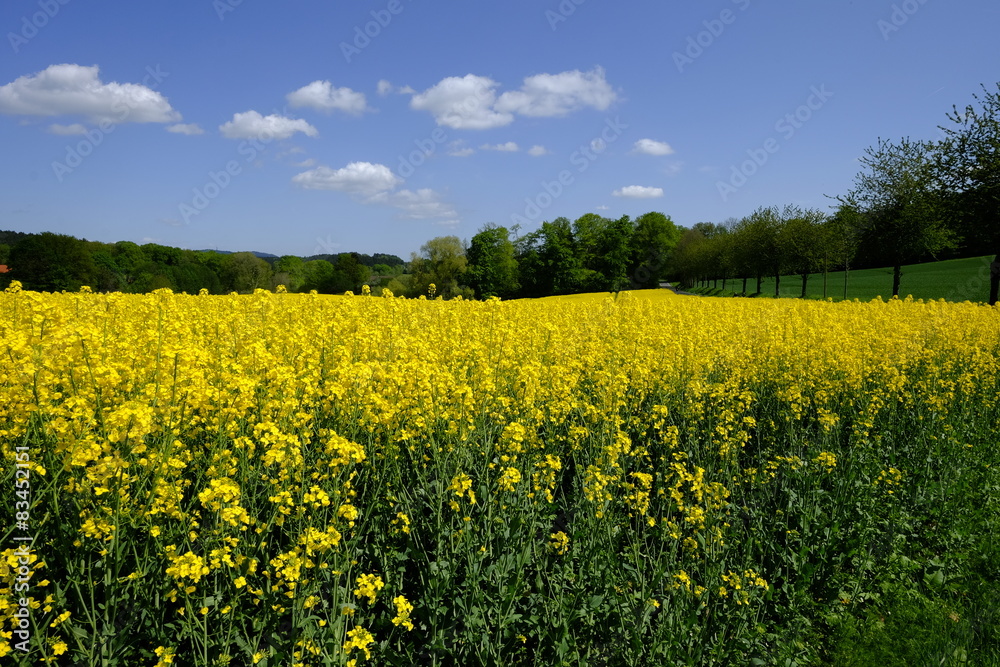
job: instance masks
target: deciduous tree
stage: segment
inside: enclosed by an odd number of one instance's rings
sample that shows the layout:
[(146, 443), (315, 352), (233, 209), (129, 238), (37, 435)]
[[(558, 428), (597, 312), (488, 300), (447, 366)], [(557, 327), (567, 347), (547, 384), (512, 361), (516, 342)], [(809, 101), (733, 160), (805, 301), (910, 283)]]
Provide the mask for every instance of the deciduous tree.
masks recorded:
[(932, 158), (932, 143), (903, 139), (897, 143), (879, 139), (876, 146), (868, 148), (860, 160), (864, 168), (856, 177), (854, 188), (839, 201), (860, 211), (864, 217), (864, 242), (875, 244), (886, 250), (893, 267), (893, 296), (899, 295), (903, 263), (910, 261), (919, 261), (928, 255), (933, 257), (943, 250), (957, 246), (958, 237), (946, 222), (944, 205), (945, 195)]
[(974, 95), (975, 104), (968, 105), (961, 111), (956, 106), (948, 117), (952, 125), (939, 128), (945, 133), (945, 139), (937, 146), (935, 163), (943, 183), (956, 195), (952, 200), (950, 210), (960, 225), (967, 242), (975, 247), (987, 247), (995, 256), (991, 266), (989, 304), (996, 304), (1000, 295), (1000, 82), (995, 91), (983, 86), (983, 96)]

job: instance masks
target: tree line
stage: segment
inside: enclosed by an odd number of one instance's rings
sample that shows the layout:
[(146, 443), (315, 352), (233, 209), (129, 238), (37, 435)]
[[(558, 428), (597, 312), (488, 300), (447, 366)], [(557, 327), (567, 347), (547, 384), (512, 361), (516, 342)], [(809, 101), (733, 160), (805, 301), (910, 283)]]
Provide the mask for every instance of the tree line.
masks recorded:
[(428, 242), (411, 257), (408, 295), (420, 295), (431, 291), (440, 296), (523, 298), (597, 291), (614, 291), (655, 287), (668, 274), (671, 253), (680, 238), (682, 229), (663, 213), (649, 212), (633, 220), (628, 215), (613, 220), (590, 212), (572, 222), (564, 217), (542, 223), (539, 229), (518, 236), (519, 229), (487, 224), (465, 245), (457, 236), (438, 237)]
[(745, 218), (718, 225), (701, 222), (683, 234), (674, 258), (674, 274), (688, 284), (707, 281), (727, 283), (729, 279), (743, 279), (743, 293), (747, 293), (746, 279), (756, 280), (756, 293), (760, 292), (761, 276), (774, 276), (776, 296), (782, 275), (801, 274), (803, 298), (809, 274), (843, 269), (846, 284), (850, 268), (893, 267), (892, 295), (900, 295), (903, 265), (950, 257), (992, 256), (989, 304), (997, 304), (1000, 287), (1000, 84), (996, 92), (987, 89), (964, 109), (953, 108), (937, 140), (878, 140), (860, 159), (862, 167), (848, 193), (839, 197), (833, 214), (790, 206), (781, 210), (764, 206)]
[(273, 289), (282, 284), (290, 291), (315, 291), (330, 294), (359, 289), (375, 275), (402, 274), (406, 262), (394, 255), (377, 253), (372, 255), (349, 252), (305, 258), (290, 256), (264, 258), (249, 252), (194, 251), (151, 243), (142, 245), (126, 241), (108, 244), (47, 232), (36, 234), (2, 231), (0, 235), (0, 265), (10, 266), (10, 272), (0, 275), (0, 288), (16, 278), (27, 289), (42, 291), (75, 291), (86, 285), (97, 291), (132, 293), (144, 293), (165, 287), (178, 292), (198, 293), (202, 288), (213, 294), (247, 293), (257, 289)]

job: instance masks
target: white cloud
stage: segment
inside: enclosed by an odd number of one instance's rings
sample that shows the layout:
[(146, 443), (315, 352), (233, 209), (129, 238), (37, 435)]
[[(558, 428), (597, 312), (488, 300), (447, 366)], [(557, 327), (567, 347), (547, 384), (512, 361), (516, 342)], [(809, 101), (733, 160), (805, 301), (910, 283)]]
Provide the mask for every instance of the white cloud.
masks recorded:
[(298, 174), (291, 180), (305, 189), (330, 190), (346, 192), (365, 204), (381, 204), (400, 210), (404, 219), (436, 219), (439, 223), (449, 225), (458, 224), (458, 215), (452, 205), (442, 200), (441, 195), (431, 189), (395, 190), (404, 181), (397, 176), (385, 165), (366, 162), (355, 162), (336, 170), (323, 166)]
[(390, 193), (383, 193), (371, 199), (374, 202), (383, 203), (403, 211), (403, 217), (411, 219), (438, 219), (448, 224), (456, 222), (458, 215), (452, 205), (441, 200), (440, 195), (432, 189), (421, 189), (414, 191), (404, 189)]
[(657, 156), (663, 156), (673, 154), (675, 151), (669, 144), (651, 139), (645, 138), (635, 142), (633, 149), (633, 153)]
[(287, 95), (286, 99), (293, 108), (308, 107), (328, 113), (337, 110), (354, 115), (359, 115), (368, 110), (366, 98), (364, 94), (345, 87), (335, 88), (330, 81), (323, 81), (317, 80)]
[(233, 139), (242, 139), (257, 138), (262, 140), (268, 137), (275, 139), (286, 139), (299, 131), (311, 137), (318, 136), (318, 131), (304, 120), (294, 119), (272, 114), (265, 117), (256, 111), (251, 110), (246, 112), (234, 114), (233, 119), (219, 127), (223, 136)]
[(510, 113), (496, 111), (492, 108), (496, 98), (495, 88), (499, 85), (490, 78), (469, 74), (464, 77), (447, 77), (432, 87), (412, 97), (410, 105), (412, 109), (428, 111), (433, 115), (438, 125), (446, 126), (455, 129), (468, 129), (479, 130), (496, 128), (510, 124), (514, 118)]
[[(469, 74), (464, 77), (448, 77), (421, 93), (413, 95), (410, 108), (431, 112), (438, 124), (458, 129), (490, 129), (504, 126), (513, 122), (515, 114), (534, 117), (561, 117), (586, 107), (604, 110), (617, 100), (617, 95), (606, 80), (603, 68), (597, 67), (587, 73), (576, 70), (553, 74), (539, 74), (525, 78), (520, 90), (506, 92), (497, 97), (498, 83), (490, 78)], [(391, 89), (389, 82), (379, 82), (379, 91)]]
[(535, 157), (542, 156), (549, 154), (549, 151), (544, 147), (540, 145), (534, 145), (528, 150), (528, 154)]
[(403, 181), (384, 165), (365, 162), (352, 162), (345, 167), (335, 170), (323, 165), (299, 174), (293, 177), (293, 182), (307, 189), (332, 190), (372, 197), (389, 192)]
[(376, 88), (376, 89), (381, 97), (395, 93), (398, 95), (416, 95), (417, 91), (413, 90), (410, 86), (394, 86), (391, 81), (387, 81), (384, 79), (380, 79)]
[(520, 150), (518, 145), (514, 142), (505, 142), (507, 143), (493, 145), (485, 144), (480, 146), (480, 150), (489, 150), (501, 152), (517, 152)]
[(301, 168), (307, 168), (315, 166), (317, 163), (317, 159), (310, 158), (303, 161), (293, 164), (293, 166)]
[(672, 162), (663, 167), (663, 173), (670, 177), (676, 176), (682, 172), (683, 168), (683, 162)]
[(415, 95), (416, 91), (411, 86), (396, 86), (387, 80), (383, 79), (377, 83), (377, 92), (379, 96), (386, 96), (390, 94)]
[(467, 157), (475, 153), (474, 149), (467, 146), (465, 141), (461, 139), (450, 142), (448, 145), (448, 155), (455, 157)]
[(503, 93), (495, 104), (495, 109), (500, 112), (515, 113), (526, 116), (539, 117), (555, 117), (564, 116), (581, 108), (588, 107), (604, 111), (617, 99), (617, 95), (605, 79), (605, 72), (600, 66), (593, 70), (585, 73), (578, 70), (569, 71), (556, 74), (539, 74), (525, 78), (524, 83), (520, 90)]
[(69, 125), (53, 124), (49, 126), (48, 131), (53, 134), (64, 136), (81, 135), (86, 133), (87, 131), (86, 127), (78, 123)]
[(632, 185), (616, 190), (612, 194), (616, 197), (645, 199), (643, 198), (655, 198), (662, 197), (664, 193), (663, 188)]
[(600, 205), (595, 208), (598, 210), (608, 210), (611, 208), (605, 205)]
[(166, 127), (167, 131), (191, 136), (204, 134), (204, 130), (197, 124), (177, 124)]
[(82, 66), (74, 64), (58, 64), (30, 76), (22, 76), (0, 88), (0, 113), (11, 115), (40, 116), (82, 115), (95, 124), (102, 122), (170, 123), (181, 120), (181, 114), (174, 110), (163, 95), (143, 85), (128, 83), (103, 83), (100, 79), (98, 66)]

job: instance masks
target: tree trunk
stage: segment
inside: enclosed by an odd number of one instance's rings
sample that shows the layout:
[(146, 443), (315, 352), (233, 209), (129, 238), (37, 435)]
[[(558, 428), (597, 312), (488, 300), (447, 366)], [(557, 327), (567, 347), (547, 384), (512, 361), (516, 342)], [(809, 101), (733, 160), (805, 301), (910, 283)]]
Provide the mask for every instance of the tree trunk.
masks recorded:
[(823, 299), (826, 300), (827, 298), (827, 286), (828, 272), (826, 268), (824, 268), (823, 281)]
[(845, 264), (844, 277), (844, 290), (843, 299), (846, 301), (848, 297), (849, 269), (849, 267)]
[(716, 289), (718, 286), (718, 279), (719, 278), (715, 277), (713, 279), (713, 289)]
[(989, 303), (992, 307), (997, 304), (1000, 290), (1000, 252), (999, 250), (991, 266), (991, 275), (990, 286)]
[(746, 292), (746, 289), (747, 277), (743, 277), (742, 280), (742, 292), (745, 296)]
[(723, 278), (722, 291), (725, 292), (726, 288), (727, 278), (727, 274), (723, 273)]
[(807, 286), (807, 282), (809, 274), (807, 272), (802, 274), (802, 287), (801, 298), (804, 299), (806, 298)]
[(776, 272), (775, 279), (776, 282), (775, 287), (775, 298), (778, 298), (780, 294), (780, 273)]
[(897, 263), (893, 267), (893, 281), (892, 296), (897, 297), (899, 296), (899, 290), (901, 275), (901, 265)]
[(757, 281), (756, 294), (760, 294), (761, 293), (762, 285), (762, 275), (758, 273), (757, 276)]

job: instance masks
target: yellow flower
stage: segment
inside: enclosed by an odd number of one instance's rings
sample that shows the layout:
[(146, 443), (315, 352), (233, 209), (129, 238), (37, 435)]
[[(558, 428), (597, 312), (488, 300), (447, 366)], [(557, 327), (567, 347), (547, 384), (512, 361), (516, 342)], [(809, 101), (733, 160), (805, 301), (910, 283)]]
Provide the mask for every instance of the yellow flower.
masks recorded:
[(512, 467), (508, 467), (503, 470), (503, 472), (498, 482), (499, 488), (507, 492), (514, 492), (516, 485), (521, 481), (521, 472), (516, 468)]
[(374, 636), (367, 630), (358, 625), (353, 629), (347, 632), (348, 640), (343, 644), (343, 649), (347, 654), (356, 649), (363, 651), (365, 660), (371, 659), (371, 653), (369, 646), (374, 643)]
[(392, 623), (397, 626), (402, 626), (411, 631), (414, 629), (414, 625), (410, 619), (410, 615), (414, 608), (412, 604), (408, 602), (405, 596), (400, 595), (392, 600), (396, 608), (396, 616), (392, 619)]
[(827, 472), (832, 472), (837, 463), (836, 456), (832, 453), (823, 451), (813, 459), (818, 464), (825, 466)]
[(156, 648), (154, 652), (159, 659), (155, 666), (156, 667), (165, 667), (174, 663), (175, 649), (171, 648), (166, 648), (162, 646)]
[(50, 627), (54, 628), (61, 624), (70, 618), (72, 612), (68, 611), (65, 611), (57, 617), (50, 623)]
[(472, 484), (472, 480), (465, 472), (461, 472), (454, 476), (447, 489), (453, 492), (460, 498), (467, 494), (471, 504), (475, 504), (476, 500), (475, 495), (471, 488)]
[(550, 534), (550, 539), (549, 546), (553, 551), (559, 555), (564, 555), (568, 550), (570, 543), (570, 537), (561, 531)]
[(357, 587), (353, 592), (356, 597), (367, 597), (370, 604), (374, 604), (378, 592), (384, 587), (384, 583), (380, 577), (373, 574), (363, 574), (356, 578)]
[(397, 525), (400, 527), (397, 529), (406, 534), (410, 534), (410, 518), (406, 513), (398, 512), (395, 519), (392, 520), (392, 525)]
[(168, 547), (168, 557), (172, 564), (166, 568), (166, 573), (176, 579), (189, 578), (196, 583), (204, 576), (208, 574), (210, 570), (203, 558), (189, 551), (179, 556), (174, 555), (174, 547)]

